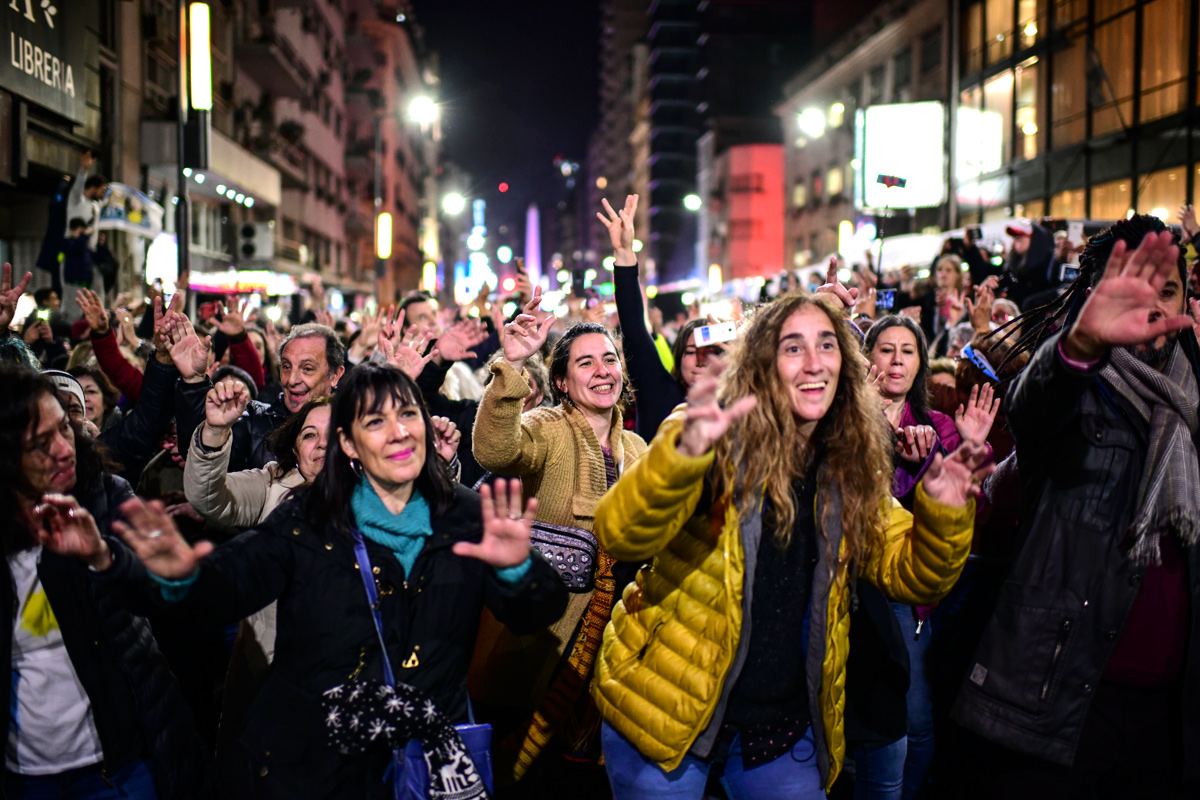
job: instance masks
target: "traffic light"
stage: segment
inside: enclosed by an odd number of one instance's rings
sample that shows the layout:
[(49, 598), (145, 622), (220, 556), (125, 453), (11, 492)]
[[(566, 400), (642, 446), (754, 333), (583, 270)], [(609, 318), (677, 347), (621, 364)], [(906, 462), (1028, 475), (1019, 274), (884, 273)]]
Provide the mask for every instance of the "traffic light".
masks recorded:
[(272, 260), (274, 256), (273, 222), (245, 223), (240, 226), (238, 234), (239, 241), (238, 252), (239, 263), (243, 262)]

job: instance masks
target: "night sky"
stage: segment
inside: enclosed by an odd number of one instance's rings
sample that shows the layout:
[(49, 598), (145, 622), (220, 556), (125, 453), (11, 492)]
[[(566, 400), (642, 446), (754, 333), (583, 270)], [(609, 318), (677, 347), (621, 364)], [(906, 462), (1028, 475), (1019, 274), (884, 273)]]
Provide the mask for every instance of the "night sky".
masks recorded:
[[(490, 230), (505, 222), (523, 231), (525, 210), (530, 202), (538, 202), (544, 216), (563, 195), (563, 179), (551, 163), (558, 154), (583, 164), (588, 140), (596, 122), (598, 99), (599, 0), (529, 0), (507, 3), (466, 0), (414, 0), (414, 13), (425, 34), (426, 47), (439, 54), (444, 157), (461, 165), (474, 179), (471, 196), (487, 199)], [(504, 195), (497, 190), (501, 180), (512, 186)]]

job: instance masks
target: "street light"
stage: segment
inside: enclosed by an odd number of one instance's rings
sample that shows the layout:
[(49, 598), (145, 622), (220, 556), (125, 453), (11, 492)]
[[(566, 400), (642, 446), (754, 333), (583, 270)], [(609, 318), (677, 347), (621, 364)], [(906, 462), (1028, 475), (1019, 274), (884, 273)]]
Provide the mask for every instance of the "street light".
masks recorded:
[(193, 109), (208, 111), (212, 109), (212, 95), (209, 5), (205, 2), (192, 2), (189, 7), (190, 58), (189, 63), (191, 90), (191, 105)]
[(443, 199), (443, 211), (449, 215), (455, 216), (462, 212), (465, 208), (466, 204), (466, 199), (460, 193), (453, 193), (446, 195)]
[(422, 126), (434, 124), (438, 117), (438, 109), (437, 105), (430, 97), (422, 95), (417, 97), (412, 100), (409, 106), (409, 116), (412, 121)]
[(702, 205), (702, 200), (697, 194), (689, 194), (683, 198), (683, 204), (686, 209), (694, 212), (699, 210)]
[(382, 212), (377, 216), (376, 237), (376, 254), (379, 259), (384, 260), (390, 258), (392, 247), (392, 218), (390, 213), (386, 212)]

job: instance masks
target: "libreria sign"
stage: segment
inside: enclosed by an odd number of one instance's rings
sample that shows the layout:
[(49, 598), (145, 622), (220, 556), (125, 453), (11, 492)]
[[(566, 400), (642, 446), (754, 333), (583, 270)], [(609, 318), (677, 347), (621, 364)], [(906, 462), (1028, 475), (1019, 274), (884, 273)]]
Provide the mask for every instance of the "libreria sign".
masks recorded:
[(9, 40), (9, 57), (0, 61), (0, 86), (41, 106), (77, 122), (83, 122), (86, 111), (85, 88), (87, 65), (96, 61), (96, 41), (85, 32), (89, 24), (94, 24), (98, 6), (93, 0), (0, 0), (0, 41)]

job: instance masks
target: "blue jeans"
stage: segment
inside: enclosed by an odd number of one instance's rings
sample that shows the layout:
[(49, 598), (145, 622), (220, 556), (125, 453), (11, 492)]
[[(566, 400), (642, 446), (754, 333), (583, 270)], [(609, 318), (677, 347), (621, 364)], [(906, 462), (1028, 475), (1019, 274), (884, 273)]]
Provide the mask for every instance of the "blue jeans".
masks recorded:
[(140, 759), (133, 759), (106, 780), (99, 764), (46, 776), (28, 776), (6, 771), (3, 778), (4, 796), (9, 800), (158, 800), (149, 764)]
[[(626, 739), (606, 723), (602, 727), (601, 739), (607, 773), (615, 800), (703, 800), (710, 767), (709, 761), (688, 754), (678, 768), (668, 773), (644, 756)], [(790, 752), (766, 764), (746, 770), (742, 762), (740, 740), (737, 736), (729, 748), (722, 784), (731, 800), (825, 800), (826, 796), (821, 784), (811, 726)]]
[(903, 800), (913, 800), (918, 794), (923, 785), (933, 759), (934, 751), (934, 733), (932, 699), (928, 668), (928, 655), (933, 634), (931, 619), (926, 619), (918, 635), (911, 605), (891, 604), (898, 619), (908, 651), (910, 664), (910, 685), (906, 696), (908, 724), (907, 747), (903, 779)]
[(901, 800), (904, 786), (907, 740), (905, 736), (896, 741), (870, 751), (861, 746), (854, 747), (853, 754), (855, 765), (854, 800)]

